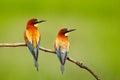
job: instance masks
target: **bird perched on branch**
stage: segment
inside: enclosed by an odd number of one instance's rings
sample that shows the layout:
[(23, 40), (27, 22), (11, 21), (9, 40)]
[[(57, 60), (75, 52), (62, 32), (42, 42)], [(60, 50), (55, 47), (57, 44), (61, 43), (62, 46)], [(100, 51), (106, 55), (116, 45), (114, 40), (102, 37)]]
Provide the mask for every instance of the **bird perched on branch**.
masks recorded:
[(33, 57), (35, 66), (38, 72), (38, 55), (40, 44), (41, 35), (40, 34), (38, 30), (39, 23), (46, 22), (44, 20), (30, 19), (27, 23), (25, 33), (24, 31), (24, 36), (25, 42), (27, 45)]
[(68, 36), (70, 33), (71, 32), (75, 30), (76, 29), (70, 29), (70, 30), (66, 28), (61, 29), (58, 33), (58, 34), (54, 43), (54, 47), (59, 60), (61, 64), (61, 71), (63, 74), (64, 70), (64, 65), (66, 61), (69, 50), (70, 42), (69, 44)]

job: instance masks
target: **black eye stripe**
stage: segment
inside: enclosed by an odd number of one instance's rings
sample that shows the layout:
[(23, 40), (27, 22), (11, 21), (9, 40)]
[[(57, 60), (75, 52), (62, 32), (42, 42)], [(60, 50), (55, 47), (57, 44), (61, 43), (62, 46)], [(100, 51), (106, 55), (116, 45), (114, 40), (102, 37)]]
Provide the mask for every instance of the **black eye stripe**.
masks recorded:
[(36, 19), (33, 23), (33, 24), (37, 24), (38, 22)]
[(75, 31), (77, 29), (71, 29), (69, 30), (65, 30), (63, 33), (65, 34), (72, 31)]
[(35, 24), (45, 22), (45, 20), (36, 20), (32, 23)]

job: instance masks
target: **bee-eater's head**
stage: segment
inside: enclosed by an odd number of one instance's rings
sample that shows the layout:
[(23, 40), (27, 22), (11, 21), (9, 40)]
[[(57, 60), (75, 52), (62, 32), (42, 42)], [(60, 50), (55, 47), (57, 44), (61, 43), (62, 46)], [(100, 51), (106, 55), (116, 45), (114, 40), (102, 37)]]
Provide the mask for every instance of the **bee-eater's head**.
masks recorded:
[(30, 19), (27, 24), (27, 26), (31, 25), (30, 26), (38, 27), (40, 23), (45, 22), (45, 20), (40, 20), (36, 19), (32, 18), (34, 19)]
[(59, 31), (58, 35), (59, 35), (63, 36), (61, 35), (68, 37), (70, 33), (71, 32), (77, 30), (75, 29), (71, 29), (63, 28)]

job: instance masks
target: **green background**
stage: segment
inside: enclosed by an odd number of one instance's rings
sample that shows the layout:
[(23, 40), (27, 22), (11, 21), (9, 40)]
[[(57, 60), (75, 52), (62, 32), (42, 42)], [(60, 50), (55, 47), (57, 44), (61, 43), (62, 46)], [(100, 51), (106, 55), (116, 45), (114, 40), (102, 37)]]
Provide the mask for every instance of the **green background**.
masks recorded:
[[(120, 80), (120, 1), (118, 0), (81, 0), (83, 1), (77, 0), (0, 0), (0, 43), (11, 43), (24, 42), (23, 34), (25, 30), (26, 24), (27, 21), (32, 18), (42, 19), (47, 21), (46, 23), (42, 23), (40, 27), (39, 28), (39, 32), (40, 30), (42, 36), (41, 45), (42, 46), (46, 48), (54, 49), (53, 47), (53, 43), (57, 34), (58, 30), (64, 27), (70, 28), (70, 29), (74, 28), (77, 29), (74, 33), (73, 31), (69, 37), (69, 39), (71, 44), (70, 47), (70, 52), (69, 56), (77, 60), (81, 61), (87, 66), (95, 72), (101, 79), (102, 80)], [(50, 54), (48, 54), (42, 51), (40, 51), (39, 60), (39, 72), (36, 71), (34, 65), (32, 57), (27, 47), (18, 47), (14, 48), (10, 47), (0, 47), (0, 80), (95, 80), (95, 78), (90, 74), (86, 71), (71, 63), (67, 61), (65, 67), (65, 71), (63, 75), (61, 74), (60, 69), (60, 65), (56, 55)]]

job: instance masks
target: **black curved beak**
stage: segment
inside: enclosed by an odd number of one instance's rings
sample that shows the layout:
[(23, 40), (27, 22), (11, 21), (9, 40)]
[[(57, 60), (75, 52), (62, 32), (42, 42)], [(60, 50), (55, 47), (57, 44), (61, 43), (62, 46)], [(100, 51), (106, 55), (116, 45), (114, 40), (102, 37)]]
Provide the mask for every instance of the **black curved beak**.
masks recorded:
[(69, 29), (71, 30), (67, 30), (65, 33), (71, 32), (77, 30), (75, 29)]
[(38, 20), (37, 23), (47, 22), (45, 20)]
[(35, 24), (39, 23), (46, 22), (45, 20), (37, 20), (33, 23)]

